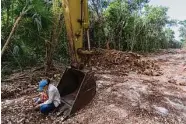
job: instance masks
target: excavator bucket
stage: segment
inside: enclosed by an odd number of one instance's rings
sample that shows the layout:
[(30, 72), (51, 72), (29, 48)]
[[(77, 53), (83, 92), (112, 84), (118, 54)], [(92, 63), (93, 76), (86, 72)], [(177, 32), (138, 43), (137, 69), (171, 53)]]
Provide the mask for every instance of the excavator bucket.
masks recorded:
[(62, 101), (61, 107), (60, 107), (58, 116), (63, 116), (64, 120), (65, 120), (84, 107), (92, 100), (96, 93), (96, 85), (94, 75), (95, 74), (91, 71), (82, 71), (75, 69), (71, 68), (67, 68), (64, 73), (57, 87), (61, 96), (61, 103)]

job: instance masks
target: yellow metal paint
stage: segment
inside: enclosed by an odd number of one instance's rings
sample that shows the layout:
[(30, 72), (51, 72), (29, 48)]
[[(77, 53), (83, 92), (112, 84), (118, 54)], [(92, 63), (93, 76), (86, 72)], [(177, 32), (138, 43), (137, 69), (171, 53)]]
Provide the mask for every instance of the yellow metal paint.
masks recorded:
[[(78, 48), (82, 48), (83, 46), (83, 30), (84, 28), (88, 28), (88, 5), (87, 0), (83, 0), (82, 9), (82, 15), (83, 21), (84, 21), (82, 25), (78, 22), (78, 18), (80, 21), (81, 17), (81, 0), (62, 0), (63, 9), (64, 17), (65, 20), (67, 33), (70, 46), (72, 61), (80, 62), (81, 61), (79, 57), (78, 58), (77, 50)], [(78, 35), (80, 36), (77, 36)]]

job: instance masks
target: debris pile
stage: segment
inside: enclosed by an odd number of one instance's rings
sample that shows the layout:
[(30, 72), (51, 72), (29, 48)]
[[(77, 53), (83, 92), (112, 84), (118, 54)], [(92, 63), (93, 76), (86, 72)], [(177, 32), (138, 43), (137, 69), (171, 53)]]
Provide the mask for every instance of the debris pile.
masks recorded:
[(92, 57), (91, 62), (91, 63), (93, 66), (102, 67), (106, 69), (122, 72), (124, 73), (128, 73), (129, 71), (133, 71), (138, 73), (147, 75), (156, 76), (162, 75), (162, 73), (159, 66), (158, 66), (154, 61), (145, 59), (141, 57), (143, 56), (136, 53), (130, 52), (126, 52), (114, 50), (102, 50), (100, 55), (96, 55)]
[[(11, 78), (4, 79), (3, 78), (1, 84), (2, 82), (1, 95), (2, 99), (17, 97), (27, 94), (33, 93), (36, 92), (37, 86), (38, 86), (38, 82), (42, 79), (46, 78), (47, 77), (51, 79), (54, 83), (57, 83), (59, 81), (63, 70), (61, 66), (56, 66), (59, 68), (55, 70), (52, 70), (46, 75), (44, 70), (39, 68), (34, 68), (31, 70), (27, 70), (23, 72), (19, 72), (12, 74), (9, 77)], [(58, 81), (56, 81), (57, 79)]]
[(33, 107), (32, 100), (31, 98), (28, 98), (24, 96), (25, 97), (17, 98), (19, 99), (6, 100), (3, 102), (2, 103), (2, 123), (33, 123), (42, 123), (42, 120), (44, 119), (48, 119), (51, 117), (45, 117), (41, 115), (41, 113), (34, 111)]

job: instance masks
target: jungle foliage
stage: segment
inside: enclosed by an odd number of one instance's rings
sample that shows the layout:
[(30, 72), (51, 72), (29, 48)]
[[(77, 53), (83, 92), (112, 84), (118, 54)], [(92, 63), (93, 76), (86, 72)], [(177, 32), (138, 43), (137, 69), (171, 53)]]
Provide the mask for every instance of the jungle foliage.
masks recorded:
[[(126, 51), (153, 52), (159, 49), (176, 48), (180, 48), (184, 42), (186, 37), (185, 33), (186, 27), (185, 21), (177, 21), (170, 19), (167, 15), (168, 8), (160, 6), (151, 6), (148, 4), (150, 0), (89, 0), (90, 29), (90, 39), (92, 47), (102, 48), (106, 48), (106, 44), (111, 44), (114, 49)], [(1, 45), (4, 46), (9, 36), (10, 38), (10, 42), (5, 51), (2, 57), (2, 73), (9, 73), (13, 69), (17, 68), (22, 70), (23, 68), (43, 63), (47, 66), (51, 66), (54, 60), (62, 63), (67, 64), (69, 59), (68, 52), (66, 32), (63, 17), (63, 13), (61, 7), (61, 0), (2, 0), (1, 29), (2, 33), (1, 38)], [(173, 25), (177, 25), (177, 23), (181, 25), (180, 32), (181, 32), (182, 42), (176, 41), (174, 37), (174, 31), (169, 28)], [(20, 17), (20, 19), (16, 24), (16, 20)], [(11, 38), (10, 36), (10, 32), (12, 32)], [(17, 27), (13, 28), (14, 24)]]

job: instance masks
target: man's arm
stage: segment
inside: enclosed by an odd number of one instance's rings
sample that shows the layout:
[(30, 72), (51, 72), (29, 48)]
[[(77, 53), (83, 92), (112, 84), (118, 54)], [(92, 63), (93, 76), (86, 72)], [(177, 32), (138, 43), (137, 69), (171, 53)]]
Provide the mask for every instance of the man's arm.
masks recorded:
[(55, 92), (53, 91), (49, 91), (48, 98), (49, 96), (48, 100), (41, 104), (40, 105), (40, 106), (44, 104), (51, 104), (53, 102), (54, 98), (54, 96)]

